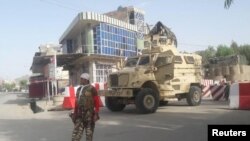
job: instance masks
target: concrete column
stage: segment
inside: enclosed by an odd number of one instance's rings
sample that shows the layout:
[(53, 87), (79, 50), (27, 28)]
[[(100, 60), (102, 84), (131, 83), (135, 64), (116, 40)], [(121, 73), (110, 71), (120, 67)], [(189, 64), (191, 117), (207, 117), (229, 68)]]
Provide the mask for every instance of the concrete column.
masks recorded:
[(90, 79), (91, 82), (96, 82), (96, 65), (94, 61), (91, 61), (89, 67), (89, 72), (90, 76), (92, 76)]
[(87, 53), (90, 54), (94, 52), (94, 46), (93, 48), (94, 43), (94, 39), (92, 38), (94, 38), (93, 34), (94, 36), (93, 29), (91, 26), (91, 24), (88, 24), (85, 29), (85, 34), (86, 32), (85, 36), (86, 34), (86, 45), (85, 50), (88, 51), (83, 53)]

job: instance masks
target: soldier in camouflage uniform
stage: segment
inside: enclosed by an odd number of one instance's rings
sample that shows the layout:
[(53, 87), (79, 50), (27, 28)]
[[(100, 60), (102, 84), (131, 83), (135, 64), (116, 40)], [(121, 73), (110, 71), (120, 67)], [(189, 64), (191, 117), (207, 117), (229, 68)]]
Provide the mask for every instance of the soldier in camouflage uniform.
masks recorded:
[(95, 126), (95, 122), (99, 119), (99, 113), (98, 115), (99, 109), (99, 100), (96, 89), (89, 83), (89, 76), (86, 72), (81, 75), (81, 86), (77, 89), (76, 98), (77, 96), (76, 103), (76, 107), (75, 107), (73, 116), (74, 128), (72, 136), (72, 141), (80, 141), (83, 133), (85, 129), (86, 135), (86, 141), (92, 141), (93, 139), (93, 134)]

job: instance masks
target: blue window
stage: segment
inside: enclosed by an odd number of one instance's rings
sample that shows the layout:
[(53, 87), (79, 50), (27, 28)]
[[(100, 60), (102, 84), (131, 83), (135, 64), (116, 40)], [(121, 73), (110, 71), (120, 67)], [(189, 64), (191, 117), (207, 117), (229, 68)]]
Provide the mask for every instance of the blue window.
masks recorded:
[(107, 54), (107, 47), (104, 47), (104, 54)]
[(108, 47), (112, 46), (111, 45), (110, 41), (108, 41)]
[(103, 25), (103, 30), (106, 31), (106, 25), (105, 24), (101, 24)]
[(114, 52), (114, 48), (111, 48), (111, 55), (115, 55)]
[(104, 29), (104, 27), (103, 23), (100, 23), (101, 29)]
[(108, 53), (110, 56), (111, 52), (111, 48), (108, 48)]
[(113, 26), (110, 26), (110, 32), (113, 33)]
[(102, 30), (101, 34), (101, 38), (105, 38), (104, 32)]
[(100, 37), (99, 36), (96, 38), (99, 42), (100, 41)]
[(121, 28), (119, 34), (122, 35), (123, 35), (123, 30)]
[(101, 47), (103, 48), (100, 50), (102, 50), (102, 54), (105, 54), (105, 49), (104, 51), (105, 47)]

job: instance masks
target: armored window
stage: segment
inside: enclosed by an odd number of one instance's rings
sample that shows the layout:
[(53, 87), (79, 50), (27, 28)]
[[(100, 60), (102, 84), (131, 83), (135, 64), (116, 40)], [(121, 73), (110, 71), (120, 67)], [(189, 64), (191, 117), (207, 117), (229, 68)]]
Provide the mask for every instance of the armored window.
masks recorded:
[(144, 47), (150, 47), (150, 43), (148, 41), (144, 41)]
[(183, 61), (181, 57), (182, 56), (175, 56), (174, 58), (174, 62), (177, 64), (181, 64)]
[(136, 66), (137, 62), (139, 58), (128, 58), (126, 62), (126, 66), (125, 64), (126, 67), (131, 67)]
[(191, 56), (184, 56), (185, 60), (187, 64), (194, 64), (194, 58)]
[(160, 38), (159, 41), (161, 45), (166, 45), (167, 41), (167, 39), (165, 38)]
[(156, 68), (157, 67), (172, 63), (172, 56), (166, 56), (168, 57), (165, 56), (163, 57), (158, 57), (155, 63)]
[(153, 46), (157, 46), (157, 40), (153, 40), (152, 44)]
[(144, 56), (142, 57), (141, 58), (139, 64), (140, 65), (145, 65), (149, 64), (149, 56)]

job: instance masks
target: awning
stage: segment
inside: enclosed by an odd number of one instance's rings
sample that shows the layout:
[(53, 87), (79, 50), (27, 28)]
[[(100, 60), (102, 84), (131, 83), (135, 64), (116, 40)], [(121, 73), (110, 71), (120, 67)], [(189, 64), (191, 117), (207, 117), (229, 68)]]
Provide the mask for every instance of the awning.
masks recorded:
[[(80, 53), (76, 53), (74, 54), (58, 54), (56, 55), (57, 59), (57, 66), (63, 66), (69, 64), (74, 61), (84, 56), (84, 54)], [(51, 62), (51, 57), (52, 59), (53, 55), (48, 55), (50, 56), (35, 56), (33, 57), (33, 61), (32, 65), (30, 69), (31, 70), (34, 72), (36, 72), (36, 70), (41, 70), (41, 66), (42, 67), (47, 64)]]

